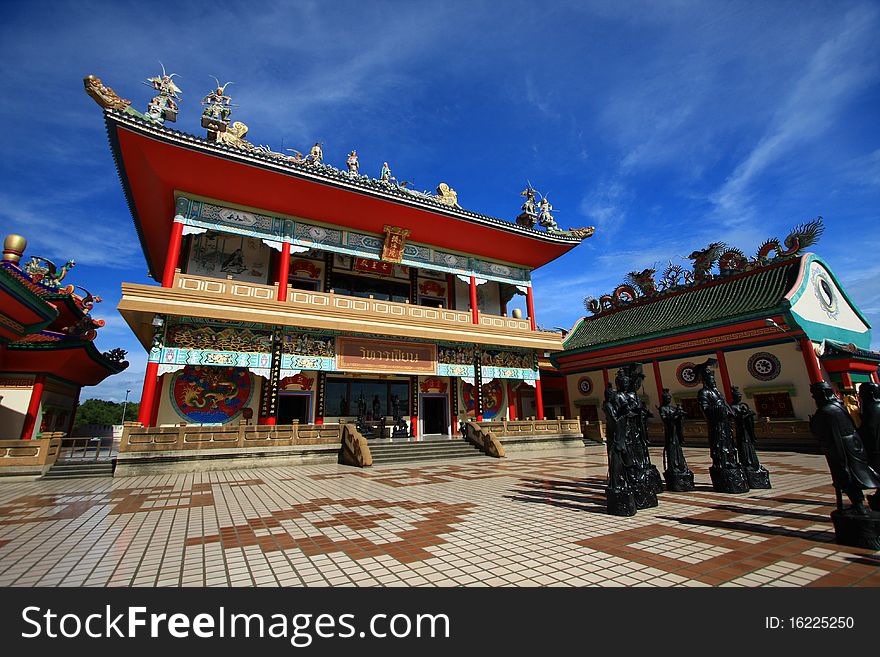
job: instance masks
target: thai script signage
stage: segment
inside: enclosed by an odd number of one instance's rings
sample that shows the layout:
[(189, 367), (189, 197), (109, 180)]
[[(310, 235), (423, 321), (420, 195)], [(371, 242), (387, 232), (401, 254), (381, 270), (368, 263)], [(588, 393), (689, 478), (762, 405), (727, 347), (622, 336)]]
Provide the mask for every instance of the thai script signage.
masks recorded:
[(337, 360), (337, 370), (348, 371), (426, 374), (435, 374), (437, 367), (437, 348), (435, 344), (390, 341), (340, 336), (336, 338)]

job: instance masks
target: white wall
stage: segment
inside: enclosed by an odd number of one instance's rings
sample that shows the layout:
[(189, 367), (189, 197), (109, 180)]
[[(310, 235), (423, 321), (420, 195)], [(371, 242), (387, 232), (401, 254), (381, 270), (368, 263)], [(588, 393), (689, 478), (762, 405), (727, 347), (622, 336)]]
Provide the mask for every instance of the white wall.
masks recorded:
[(30, 401), (32, 388), (8, 387), (0, 387), (0, 439), (19, 439), (24, 421)]

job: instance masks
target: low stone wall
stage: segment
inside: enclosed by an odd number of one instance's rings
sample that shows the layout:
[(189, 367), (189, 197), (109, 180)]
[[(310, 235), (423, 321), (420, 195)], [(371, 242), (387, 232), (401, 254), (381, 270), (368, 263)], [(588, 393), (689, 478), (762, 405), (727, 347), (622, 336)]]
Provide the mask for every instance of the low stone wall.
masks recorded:
[[(810, 431), (808, 422), (803, 420), (772, 420), (768, 418), (756, 418), (755, 429), (758, 449), (819, 453), (820, 449), (817, 441)], [(684, 422), (684, 439), (687, 446), (708, 446), (708, 427), (706, 422), (702, 420), (693, 420)], [(661, 422), (649, 422), (648, 427), (649, 440), (651, 444), (662, 445), (664, 441), (664, 429)]]
[(41, 438), (30, 440), (0, 440), (0, 476), (41, 476), (53, 465), (57, 458), (60, 450), (62, 433), (46, 433)]
[(119, 449), (120, 453), (210, 449), (250, 448), (255, 447), (281, 447), (298, 445), (341, 444), (342, 436), (342, 425), (336, 424), (314, 425), (265, 425), (213, 426), (187, 425), (183, 423), (173, 427), (142, 427), (129, 425), (124, 428)]
[(330, 463), (338, 461), (342, 442), (342, 424), (310, 425), (248, 425), (243, 423), (238, 426), (206, 426), (181, 424), (173, 427), (144, 427), (134, 424), (125, 426), (120, 444), (114, 476), (125, 476), (179, 472), (207, 471), (240, 468), (283, 466), (307, 463)]
[(521, 449), (552, 448), (569, 445), (583, 446), (583, 434), (579, 418), (570, 419), (558, 418), (554, 420), (537, 420), (533, 419), (508, 421), (504, 420), (479, 422), (479, 426), (489, 431), (498, 439), (505, 449)]

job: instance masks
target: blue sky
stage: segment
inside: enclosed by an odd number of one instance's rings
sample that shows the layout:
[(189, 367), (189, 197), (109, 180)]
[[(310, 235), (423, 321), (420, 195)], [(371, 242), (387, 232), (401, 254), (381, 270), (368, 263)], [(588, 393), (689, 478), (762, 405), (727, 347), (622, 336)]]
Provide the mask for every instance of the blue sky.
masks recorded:
[(214, 2), (200, 3), (30, 2), (6, 7), (0, 23), (0, 50), (6, 81), (0, 116), (6, 128), (0, 147), (0, 227), (27, 236), (31, 255), (78, 260), (71, 279), (105, 298), (94, 314), (108, 320), (96, 343), (103, 351), (119, 345), (129, 350), (130, 370), (84, 392), (82, 396), (122, 400), (128, 387), (139, 399), (146, 356), (116, 311), (122, 281), (147, 282), (145, 265), (112, 160), (99, 108), (82, 91), (82, 76), (93, 73), (143, 111), (151, 93), (141, 82), (159, 71), (159, 61), (178, 75), (184, 98), (176, 128), (201, 135), (199, 102), (219, 76), (238, 105), (232, 118), (248, 123), (252, 143), (305, 150), (316, 141), (324, 142), (325, 159), (341, 168), (350, 149), (358, 149), (362, 172), (377, 176), (386, 159), (395, 175), (429, 191), (443, 180), (455, 188), (463, 208), (512, 220), (518, 212), (526, 179), (552, 200), (561, 227), (597, 226), (596, 236), (534, 275), (538, 322), (568, 328), (583, 314), (582, 297), (610, 291), (628, 271), (666, 263), (718, 239), (752, 253), (766, 237), (784, 237), (795, 224), (823, 215), (828, 230), (814, 250), (828, 262), (872, 324), (880, 328), (880, 68), (880, 5), (875, 2), (622, 2)]

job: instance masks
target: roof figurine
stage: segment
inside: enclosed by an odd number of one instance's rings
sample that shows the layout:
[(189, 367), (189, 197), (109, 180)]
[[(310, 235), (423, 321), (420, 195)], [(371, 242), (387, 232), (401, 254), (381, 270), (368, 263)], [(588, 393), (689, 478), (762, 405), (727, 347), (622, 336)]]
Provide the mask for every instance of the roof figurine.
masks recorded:
[(538, 217), (535, 200), (536, 190), (532, 188), (529, 183), (526, 188), (519, 194), (527, 199), (521, 207), (522, 212), (516, 217), (516, 223), (525, 227), (532, 228), (536, 225)]
[(392, 176), (390, 168), (387, 162), (383, 162), (382, 168), (380, 174), (380, 181), (385, 182), (390, 184), (396, 180)]
[(309, 155), (307, 159), (313, 164), (318, 164), (322, 163), (323, 159), (323, 154), (322, 145), (320, 142), (316, 142), (314, 146), (310, 150)]
[(359, 174), (359, 162), (356, 150), (352, 150), (348, 156), (346, 160), (346, 164), (349, 174), (356, 176)]
[(217, 83), (217, 87), (202, 99), (201, 104), (205, 106), (202, 114), (201, 125), (208, 130), (209, 140), (218, 141), (217, 134), (226, 131), (229, 125), (229, 120), (232, 110), (231, 98), (225, 93), (225, 89), (232, 81), (221, 85), (216, 77), (212, 76)]
[(176, 101), (180, 99), (181, 89), (174, 83), (173, 78), (176, 74), (167, 74), (161, 62), (162, 74), (147, 79), (144, 84), (151, 87), (159, 93), (151, 99), (148, 105), (146, 115), (157, 122), (176, 122), (179, 107)]
[(75, 260), (71, 259), (66, 262), (59, 270), (53, 262), (47, 259), (37, 256), (31, 256), (31, 260), (25, 267), (25, 272), (35, 281), (47, 287), (54, 289), (61, 289), (61, 282), (65, 277), (69, 270), (75, 266)]
[(553, 208), (546, 196), (542, 197), (539, 206), (538, 223), (550, 232), (558, 230), (558, 226), (550, 212)]

